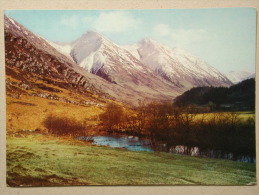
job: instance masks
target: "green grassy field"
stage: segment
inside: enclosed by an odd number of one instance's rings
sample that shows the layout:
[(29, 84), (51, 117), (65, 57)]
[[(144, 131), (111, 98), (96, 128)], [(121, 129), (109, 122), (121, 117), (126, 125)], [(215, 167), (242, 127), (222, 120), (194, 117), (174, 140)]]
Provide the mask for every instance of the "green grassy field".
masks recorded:
[(197, 114), (196, 118), (194, 119), (201, 119), (203, 117), (207, 120), (208, 120), (215, 116), (215, 115), (219, 115), (219, 116), (223, 114), (224, 115), (230, 114), (233, 113), (237, 114), (238, 119), (241, 119), (239, 120), (244, 121), (248, 119), (249, 118), (255, 118), (255, 112), (253, 111), (244, 111), (240, 112), (214, 112), (201, 114)]
[(170, 185), (252, 185), (256, 183), (256, 169), (255, 164), (249, 163), (243, 163), (224, 160), (220, 160), (198, 157), (193, 157), (169, 154), (165, 153), (141, 152), (133, 152), (123, 149), (116, 149), (108, 147), (94, 146), (84, 142), (68, 139), (52, 137), (40, 134), (34, 134), (18, 137), (13, 137), (9, 136), (7, 139), (7, 182), (9, 186), (48, 186), (71, 185)]

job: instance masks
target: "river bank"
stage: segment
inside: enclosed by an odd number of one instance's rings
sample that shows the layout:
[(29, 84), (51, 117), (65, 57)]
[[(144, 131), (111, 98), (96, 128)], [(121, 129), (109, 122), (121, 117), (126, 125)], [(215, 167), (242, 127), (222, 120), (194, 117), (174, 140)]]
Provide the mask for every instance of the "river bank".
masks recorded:
[(9, 186), (52, 186), (75, 185), (202, 185), (253, 185), (256, 181), (256, 165), (252, 163), (244, 163), (225, 160), (212, 159), (201, 157), (195, 157), (169, 154), (162, 152), (134, 152), (119, 148), (114, 148), (103, 146), (95, 146), (87, 142), (65, 138), (61, 138), (38, 134), (33, 134), (22, 137), (7, 136), (7, 182)]

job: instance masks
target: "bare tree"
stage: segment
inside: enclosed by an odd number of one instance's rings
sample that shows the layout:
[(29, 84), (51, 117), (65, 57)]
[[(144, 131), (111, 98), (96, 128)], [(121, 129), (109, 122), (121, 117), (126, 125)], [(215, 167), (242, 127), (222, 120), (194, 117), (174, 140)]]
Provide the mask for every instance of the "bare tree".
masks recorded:
[(107, 104), (105, 112), (100, 115), (100, 119), (104, 127), (108, 129), (107, 130), (111, 131), (120, 129), (120, 125), (123, 121), (123, 115), (124, 113), (122, 107), (118, 105), (113, 103), (108, 103), (110, 104)]

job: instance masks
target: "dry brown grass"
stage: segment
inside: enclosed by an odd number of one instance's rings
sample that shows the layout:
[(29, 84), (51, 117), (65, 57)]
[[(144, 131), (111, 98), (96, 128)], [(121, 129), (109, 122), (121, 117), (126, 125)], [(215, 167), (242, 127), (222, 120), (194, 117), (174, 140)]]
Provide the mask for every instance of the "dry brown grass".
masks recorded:
[(50, 100), (38, 97), (26, 96), (22, 96), (19, 100), (11, 97), (7, 97), (6, 101), (7, 105), (6, 107), (7, 115), (6, 113), (7, 131), (18, 131), (24, 129), (30, 130), (34, 130), (38, 128), (40, 129), (44, 129), (43, 122), (45, 118), (51, 114), (59, 116), (75, 117), (79, 121), (84, 122), (86, 119), (88, 125), (93, 125), (97, 124), (97, 116), (103, 112), (102, 108), (94, 106), (80, 106), (61, 102), (53, 100)]

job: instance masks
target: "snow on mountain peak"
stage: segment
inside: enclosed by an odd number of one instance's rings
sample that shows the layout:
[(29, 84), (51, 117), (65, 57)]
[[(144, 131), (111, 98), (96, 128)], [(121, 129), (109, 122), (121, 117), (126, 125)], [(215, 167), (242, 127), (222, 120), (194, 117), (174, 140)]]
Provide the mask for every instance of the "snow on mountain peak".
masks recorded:
[(161, 44), (149, 38), (145, 38), (138, 42), (139, 47), (145, 48), (145, 49), (150, 51), (153, 50), (159, 50), (157, 49), (161, 48)]
[(102, 70), (109, 71), (112, 69), (124, 68), (128, 70), (134, 67), (140, 70), (142, 66), (140, 62), (129, 52), (123, 48), (117, 45), (107, 38), (100, 34), (92, 30), (87, 32), (74, 42), (70, 54), (76, 63), (81, 67), (95, 74), (98, 74), (98, 72), (102, 67)]
[[(5, 19), (5, 32), (9, 32), (12, 37), (17, 36), (22, 37), (38, 49), (42, 50), (57, 60), (51, 60), (51, 65), (56, 76), (57, 70), (60, 75), (64, 73), (65, 78), (69, 77), (69, 81), (81, 83), (80, 85), (84, 85), (89, 90), (96, 85), (102, 90), (113, 97), (119, 97), (122, 101), (123, 97), (132, 98), (126, 101), (134, 101), (139, 98), (141, 99), (164, 100), (172, 100), (176, 96), (193, 87), (198, 86), (225, 86), (232, 83), (216, 70), (209, 66), (203, 61), (182, 50), (166, 46), (149, 38), (146, 38), (135, 44), (130, 46), (124, 47), (117, 45), (102, 35), (95, 31), (91, 30), (85, 33), (78, 39), (70, 43), (54, 43), (32, 33), (11, 19)], [(104, 78), (99, 80), (92, 75), (85, 72), (85, 70), (98, 76)], [(69, 59), (60, 53), (64, 54), (70, 57), (76, 63), (72, 63)], [(40, 59), (39, 71), (42, 67), (41, 63), (42, 59)], [(60, 68), (63, 62), (66, 69)], [(90, 77), (87, 81), (82, 76)], [(50, 56), (44, 55), (44, 59)], [(76, 64), (84, 69), (76, 67)], [(76, 74), (73, 73), (69, 74), (75, 70)], [(19, 44), (22, 48), (23, 44)], [(107, 80), (104, 83), (103, 79)], [(97, 84), (93, 81), (98, 81)]]
[[(70, 50), (69, 54), (76, 63), (81, 67), (94, 74), (111, 74), (111, 72), (125, 71), (131, 75), (135, 74), (137, 70), (143, 72), (150, 71), (162, 77), (170, 82), (183, 87), (210, 85), (217, 86), (224, 85), (226, 86), (232, 83), (222, 74), (214, 68), (210, 66), (204, 61), (181, 49), (177, 48), (172, 48), (162, 44), (149, 38), (145, 38), (133, 45), (123, 46), (117, 45), (96, 31), (90, 30), (84, 34), (78, 39), (72, 43), (70, 49), (68, 45), (67, 49)], [(178, 84), (182, 81), (183, 84)]]
[(244, 80), (247, 79), (255, 77), (255, 73), (247, 71), (231, 71), (225, 76), (227, 76), (229, 80), (230, 80), (235, 84)]
[(81, 36), (82, 37), (78, 39), (81, 40), (81, 41), (85, 39), (90, 39), (97, 40), (95, 39), (101, 40), (105, 39), (104, 38), (102, 35), (97, 32), (93, 30), (90, 30), (88, 31)]
[[(85, 59), (86, 57), (91, 56), (93, 57), (93, 53), (97, 51), (102, 45), (105, 40), (103, 36), (96, 32), (91, 30), (82, 35), (80, 38), (75, 41), (73, 45), (73, 49), (71, 50), (70, 54), (74, 60), (77, 64), (81, 64)], [(91, 61), (87, 60), (87, 64), (82, 65), (87, 69), (89, 70), (92, 67), (86, 67), (90, 62)]]
[(191, 83), (196, 83), (195, 86), (206, 85), (221, 85), (219, 84), (228, 85), (232, 83), (222, 74), (214, 68), (210, 66), (204, 61), (181, 49), (177, 48), (172, 48), (168, 46), (164, 45), (149, 38), (143, 38), (137, 45), (129, 46), (124, 47), (140, 60), (143, 64), (153, 70), (157, 74), (163, 77), (171, 82), (176, 82), (180, 79), (189, 79)]
[(144, 38), (138, 42), (140, 43), (138, 44), (154, 44), (158, 43), (156, 42), (150, 38), (148, 37)]

